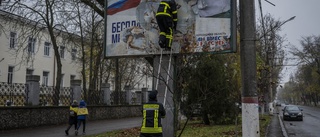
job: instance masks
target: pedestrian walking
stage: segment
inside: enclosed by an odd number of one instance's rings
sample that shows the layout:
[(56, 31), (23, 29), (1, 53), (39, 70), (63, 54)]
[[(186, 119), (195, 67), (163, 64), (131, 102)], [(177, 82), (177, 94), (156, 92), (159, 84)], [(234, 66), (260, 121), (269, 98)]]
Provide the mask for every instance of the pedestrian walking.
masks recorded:
[(83, 124), (83, 130), (82, 134), (85, 135), (86, 121), (86, 117), (88, 114), (88, 110), (86, 106), (86, 104), (84, 100), (81, 100), (79, 104), (77, 116), (78, 123), (76, 124), (78, 124), (77, 128), (75, 132), (76, 135), (78, 135), (78, 131), (81, 125), (82, 122)]
[(75, 131), (77, 127), (77, 118), (78, 104), (77, 100), (73, 100), (73, 101), (69, 109), (69, 117), (68, 126), (66, 130), (65, 129), (65, 134), (68, 135), (69, 135), (69, 130), (74, 124)]
[(143, 118), (141, 130), (140, 137), (162, 137), (162, 129), (161, 118), (164, 118), (166, 114), (165, 110), (162, 103), (158, 103), (157, 100), (157, 90), (149, 92), (149, 101), (143, 105)]
[(160, 47), (168, 50), (169, 49), (171, 49), (171, 47), (173, 36), (173, 31), (175, 31), (177, 26), (177, 20), (178, 22), (177, 15), (177, 5), (175, 1), (173, 0), (163, 0), (161, 1), (156, 14), (156, 20), (158, 24), (160, 31), (159, 41), (159, 45)]

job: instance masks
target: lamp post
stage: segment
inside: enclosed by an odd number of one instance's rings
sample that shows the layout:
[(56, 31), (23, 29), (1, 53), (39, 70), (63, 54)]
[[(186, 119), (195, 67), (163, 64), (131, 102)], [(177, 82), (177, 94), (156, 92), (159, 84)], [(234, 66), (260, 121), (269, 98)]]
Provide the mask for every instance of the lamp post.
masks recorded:
[(264, 37), (266, 40), (265, 36), (267, 36), (267, 34), (273, 31), (278, 29), (285, 24), (290, 21), (294, 20), (296, 16), (294, 16), (290, 18), (281, 23), (280, 25), (276, 25), (269, 30), (270, 31), (265, 32), (263, 36), (259, 37), (258, 41), (259, 40), (260, 40)]

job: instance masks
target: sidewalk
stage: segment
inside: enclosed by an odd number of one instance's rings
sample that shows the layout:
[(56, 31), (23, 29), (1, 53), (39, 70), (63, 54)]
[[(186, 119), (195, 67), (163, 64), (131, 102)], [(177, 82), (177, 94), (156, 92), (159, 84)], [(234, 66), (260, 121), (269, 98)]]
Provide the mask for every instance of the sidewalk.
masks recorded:
[(270, 123), (267, 129), (266, 137), (284, 137), (283, 131), (282, 131), (284, 127), (280, 125), (282, 124), (279, 115), (281, 114), (279, 110), (281, 108), (277, 107), (278, 108), (274, 110), (276, 110), (273, 115)]
[[(130, 128), (137, 127), (141, 126), (142, 118), (143, 117), (134, 117), (132, 118), (117, 119), (111, 120), (105, 120), (91, 121), (87, 121), (86, 126), (86, 135), (98, 134), (100, 133), (121, 129), (125, 129)], [(0, 131), (0, 137), (66, 137), (65, 132), (66, 127), (67, 129), (67, 124), (62, 124), (64, 125), (50, 126), (37, 127), (35, 128), (21, 129), (6, 131)], [(74, 127), (72, 127), (69, 131), (69, 135), (70, 137), (74, 137), (75, 136), (74, 131)], [(81, 125), (78, 136), (82, 136), (82, 125)]]

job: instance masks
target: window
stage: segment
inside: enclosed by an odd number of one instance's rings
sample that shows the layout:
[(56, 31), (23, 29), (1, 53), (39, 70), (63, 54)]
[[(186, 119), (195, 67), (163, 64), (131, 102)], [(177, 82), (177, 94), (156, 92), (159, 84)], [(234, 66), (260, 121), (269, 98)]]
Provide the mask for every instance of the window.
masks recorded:
[(30, 37), (28, 41), (28, 48), (27, 46), (28, 50), (28, 53), (35, 53), (35, 44), (36, 40), (37, 39), (33, 38)]
[(74, 80), (76, 76), (74, 75), (70, 75), (70, 80)]
[(51, 43), (47, 42), (45, 42), (44, 45), (44, 54), (45, 56), (49, 56), (50, 54), (50, 47)]
[(8, 84), (12, 84), (13, 80), (13, 75), (14, 67), (13, 66), (9, 66), (8, 71), (8, 79), (7, 80)]
[(75, 60), (76, 59), (76, 55), (77, 51), (76, 49), (72, 49), (71, 54), (72, 60)]
[(43, 78), (42, 85), (44, 86), (48, 86), (49, 74), (49, 72), (43, 71)]
[(64, 85), (63, 86), (64, 82), (64, 74), (61, 74), (61, 78), (60, 87), (62, 88)]
[(10, 48), (12, 49), (16, 47), (17, 35), (18, 34), (14, 32), (10, 32)]
[(65, 47), (64, 46), (60, 46), (60, 57), (63, 58), (64, 58)]
[(26, 76), (34, 75), (33, 74), (33, 70), (31, 69), (26, 69)]

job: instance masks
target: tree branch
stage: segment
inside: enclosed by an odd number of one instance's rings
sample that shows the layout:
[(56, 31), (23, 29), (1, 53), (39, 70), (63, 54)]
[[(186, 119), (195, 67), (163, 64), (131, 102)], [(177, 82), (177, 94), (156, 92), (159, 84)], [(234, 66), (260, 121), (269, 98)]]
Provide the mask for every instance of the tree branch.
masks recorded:
[[(90, 7), (102, 17), (104, 17), (104, 9), (100, 9), (97, 5), (92, 2), (90, 1), (92, 0), (81, 0), (81, 2), (89, 6)], [(99, 4), (103, 7), (104, 7), (104, 3), (103, 2), (105, 1), (101, 0), (97, 0)]]

